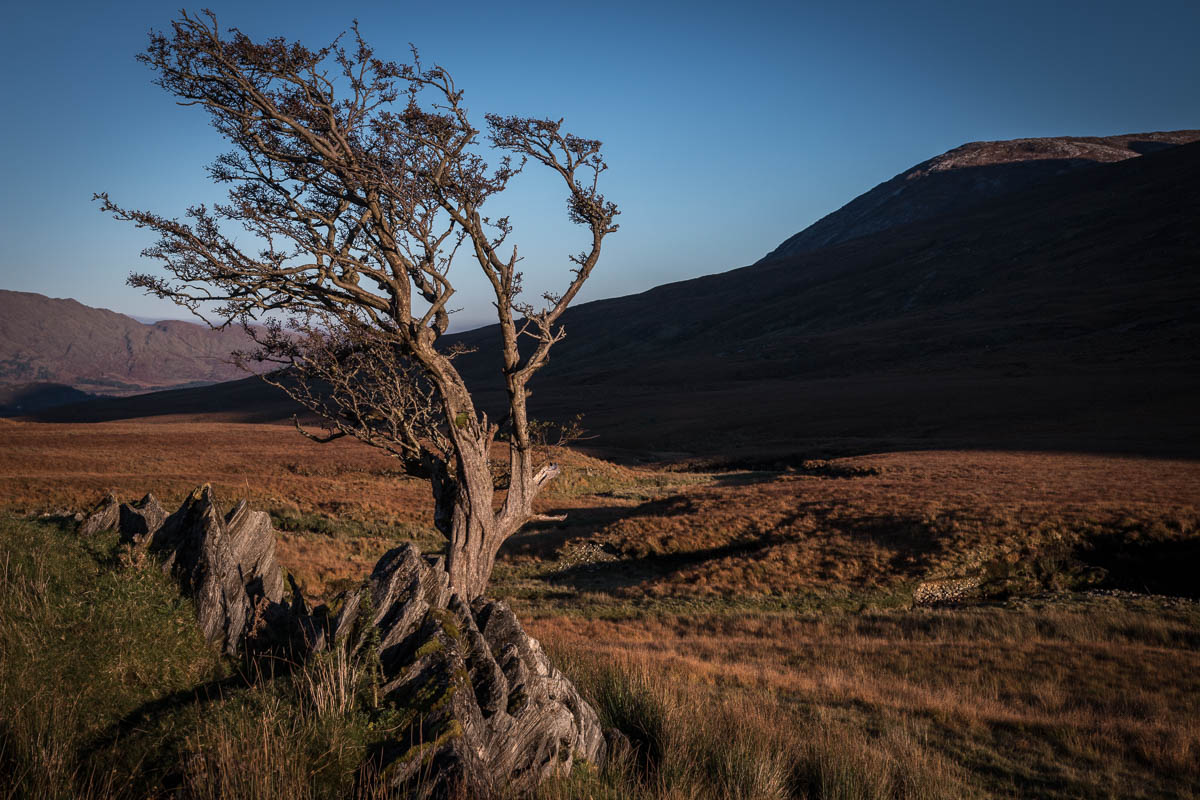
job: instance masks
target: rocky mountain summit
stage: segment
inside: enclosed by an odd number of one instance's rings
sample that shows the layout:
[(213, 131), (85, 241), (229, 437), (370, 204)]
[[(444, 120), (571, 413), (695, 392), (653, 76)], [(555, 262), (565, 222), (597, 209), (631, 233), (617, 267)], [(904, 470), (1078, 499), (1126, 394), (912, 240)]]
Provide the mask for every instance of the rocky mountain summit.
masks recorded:
[(380, 558), (367, 582), (328, 605), (311, 609), (292, 580), (290, 600), (284, 598), (284, 575), (275, 558), (275, 540), (269, 516), (242, 502), (224, 514), (209, 485), (197, 488), (173, 514), (167, 515), (153, 494), (136, 503), (123, 503), (110, 494), (79, 526), (83, 537), (115, 529), (134, 551), (152, 554), (193, 602), (204, 637), (228, 654), (261, 659), (283, 654), (289, 664), (335, 655), (363, 665), (378, 677), (379, 712), (393, 715), (392, 735), (374, 744), (363, 768), (364, 775), (420, 797), (486, 797), (502, 789), (532, 788), (549, 776), (567, 774), (578, 760), (601, 765), (608, 749), (597, 714), (566, 677), (553, 667), (537, 640), (527, 635), (505, 603), (480, 597), (469, 605), (450, 590), (441, 558), (424, 558), (412, 544), (395, 548)]
[(880, 184), (782, 243), (761, 260), (766, 262), (810, 252), (875, 233), (981, 205), (990, 200), (1031, 187), (1067, 173), (1124, 160), (1200, 140), (1199, 130), (1127, 134), (1105, 137), (1053, 137), (967, 143), (917, 165)]

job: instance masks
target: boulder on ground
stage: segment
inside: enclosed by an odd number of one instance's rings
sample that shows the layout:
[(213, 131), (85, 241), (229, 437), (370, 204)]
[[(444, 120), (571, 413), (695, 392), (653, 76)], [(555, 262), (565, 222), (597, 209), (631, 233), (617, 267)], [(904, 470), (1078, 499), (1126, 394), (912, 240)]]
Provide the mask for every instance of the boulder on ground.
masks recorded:
[(601, 765), (606, 755), (605, 737), (596, 713), (567, 678), (552, 665), (538, 642), (526, 634), (506, 603), (480, 598), (469, 605), (450, 589), (442, 558), (426, 559), (410, 544), (386, 552), (362, 587), (346, 595), (335, 615), (323, 606), (310, 613), (299, 588), (291, 581), (291, 603), (283, 602), (284, 581), (275, 557), (275, 536), (268, 514), (249, 509), (244, 501), (223, 515), (209, 485), (197, 488), (169, 518), (151, 494), (132, 506), (109, 496), (83, 525), (89, 532), (117, 528), (125, 541), (153, 552), (194, 603), (203, 634), (231, 655), (286, 643), (300, 659), (329, 648), (345, 648), (375, 675), (379, 701), (396, 714), (392, 735), (372, 748), (362, 772), (364, 782), (382, 781), (409, 797), (479, 797), (534, 788), (547, 777), (567, 774), (578, 761)]
[(177, 580), (183, 593), (193, 600), (201, 629), (207, 639), (232, 655), (242, 650), (250, 638), (273, 634), (286, 627), (289, 608), (282, 603), (284, 584), (282, 572), (275, 558), (275, 535), (267, 513), (250, 510), (244, 500), (226, 515), (222, 513), (210, 486), (206, 484), (193, 491), (176, 512), (168, 516), (152, 493), (135, 504), (122, 504), (110, 493), (81, 525), (80, 534), (89, 535), (106, 530), (118, 530), (123, 541), (147, 549), (160, 558), (164, 570)]
[(578, 760), (600, 765), (605, 757), (605, 739), (596, 713), (564, 675), (553, 667), (537, 641), (525, 633), (506, 603), (480, 598), (469, 606), (451, 591), (440, 559), (426, 560), (409, 544), (384, 554), (364, 587), (350, 594), (331, 623), (329, 635), (319, 646), (348, 647), (360, 657), (379, 659), (384, 702), (410, 714), (405, 733), (378, 746), (369, 763), (389, 786), (435, 797), (486, 796), (496, 790), (531, 788), (550, 776), (567, 774)]

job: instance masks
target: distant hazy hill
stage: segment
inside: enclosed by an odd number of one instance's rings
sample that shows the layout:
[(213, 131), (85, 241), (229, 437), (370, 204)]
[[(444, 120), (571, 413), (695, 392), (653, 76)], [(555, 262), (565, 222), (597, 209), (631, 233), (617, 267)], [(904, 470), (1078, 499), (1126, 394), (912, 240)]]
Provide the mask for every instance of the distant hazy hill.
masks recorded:
[(23, 392), (41, 400), (67, 397), (35, 384), (58, 384), (92, 394), (123, 395), (188, 384), (211, 383), (242, 377), (245, 373), (228, 363), (233, 350), (246, 347), (247, 339), (241, 330), (213, 331), (203, 325), (177, 321), (165, 321), (146, 324), (116, 312), (90, 307), (70, 299), (52, 299), (39, 294), (0, 290), (0, 384), (11, 403)]
[[(581, 410), (598, 446), (722, 456), (776, 452), (783, 455), (898, 447), (995, 446), (1200, 454), (1200, 258), (1200, 142), (1052, 176), (1028, 188), (981, 200), (967, 193), (945, 213), (817, 250), (573, 308), (564, 319), (568, 334), (532, 386), (531, 413), (540, 418), (564, 418)], [(73, 406), (54, 415), (58, 419), (109, 419), (163, 413), (212, 414), (257, 420), (285, 415), (288, 407), (277, 392), (243, 381), (211, 387)], [(457, 361), (487, 406), (502, 397), (493, 327), (460, 336), (478, 349)]]
[(1128, 134), (1105, 137), (1056, 137), (968, 143), (924, 162), (879, 185), (785, 241), (762, 260), (767, 261), (816, 250), (895, 227), (960, 211), (1012, 192), (1023, 190), (1073, 171), (1120, 161), (1200, 139), (1200, 130)]

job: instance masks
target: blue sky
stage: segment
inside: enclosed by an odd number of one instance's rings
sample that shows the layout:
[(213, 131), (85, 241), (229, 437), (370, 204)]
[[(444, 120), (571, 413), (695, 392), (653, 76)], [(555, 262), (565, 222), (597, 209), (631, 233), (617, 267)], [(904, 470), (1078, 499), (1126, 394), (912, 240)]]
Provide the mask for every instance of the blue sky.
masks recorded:
[[(610, 165), (604, 191), (622, 207), (621, 225), (581, 299), (609, 297), (752, 263), (785, 238), (906, 167), (968, 141), (1054, 135), (1098, 135), (1200, 127), (1200, 2), (1184, 2), (655, 3), (456, 3), (363, 2), (346, 4), (291, 2), (234, 3), (208, 0), (223, 26), (237, 26), (253, 36), (282, 35), (319, 46), (347, 27), (354, 16), (381, 55), (403, 58), (411, 41), (455, 76), (472, 111), (565, 117), (571, 131), (603, 140)], [(123, 285), (128, 272), (156, 268), (137, 256), (150, 238), (101, 214), (89, 198), (105, 190), (119, 203), (174, 216), (193, 203), (220, 199), (202, 168), (224, 149), (200, 110), (177, 107), (134, 59), (151, 28), (166, 28), (180, 3), (135, 1), (115, 4), (77, 2), (28, 6), (6, 1), (0, 49), (7, 82), (2, 145), (5, 191), (0, 194), (0, 288), (39, 292), (142, 316), (179, 317), (181, 312)], [(511, 209), (531, 291), (560, 286), (568, 253), (579, 251), (581, 230), (564, 222), (563, 190), (532, 174), (512, 192)], [(488, 321), (488, 306), (476, 280), (467, 279), (457, 327)]]

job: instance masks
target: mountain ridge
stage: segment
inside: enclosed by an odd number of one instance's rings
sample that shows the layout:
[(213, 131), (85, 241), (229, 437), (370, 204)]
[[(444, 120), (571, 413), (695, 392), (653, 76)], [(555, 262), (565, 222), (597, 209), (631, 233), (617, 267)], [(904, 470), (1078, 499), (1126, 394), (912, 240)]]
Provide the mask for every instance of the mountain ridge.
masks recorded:
[(1120, 134), (1103, 137), (1050, 137), (970, 142), (923, 161), (862, 194), (781, 243), (758, 263), (814, 251), (891, 228), (938, 217), (952, 211), (961, 211), (997, 197), (1026, 189), (1070, 172), (1125, 160), (1200, 140), (1200, 129)]
[(145, 323), (111, 310), (87, 306), (71, 298), (51, 298), (37, 293), (0, 290), (0, 386), (11, 391), (40, 384), (61, 384), (86, 393), (121, 396), (181, 385), (221, 382), (243, 376), (245, 372), (230, 362), (233, 352), (248, 347), (250, 340), (241, 329), (214, 330), (199, 324), (175, 320)]
[[(532, 388), (531, 413), (541, 419), (566, 419), (581, 411), (601, 447), (734, 457), (740, 452), (842, 453), (890, 447), (1016, 447), (1200, 455), (1200, 424), (1192, 411), (1200, 397), (1200, 323), (1193, 311), (1199, 301), (1200, 142), (1060, 175), (1052, 181), (980, 202), (966, 210), (857, 238), (820, 250), (667, 285), (640, 294), (576, 305), (564, 317), (567, 335)], [(73, 406), (47, 419), (114, 419), (165, 413), (208, 414), (217, 407), (226, 419), (283, 420), (294, 410), (273, 390), (242, 380), (234, 384)], [(503, 405), (493, 327), (459, 334), (454, 340), (479, 348), (456, 361), (489, 414)]]

